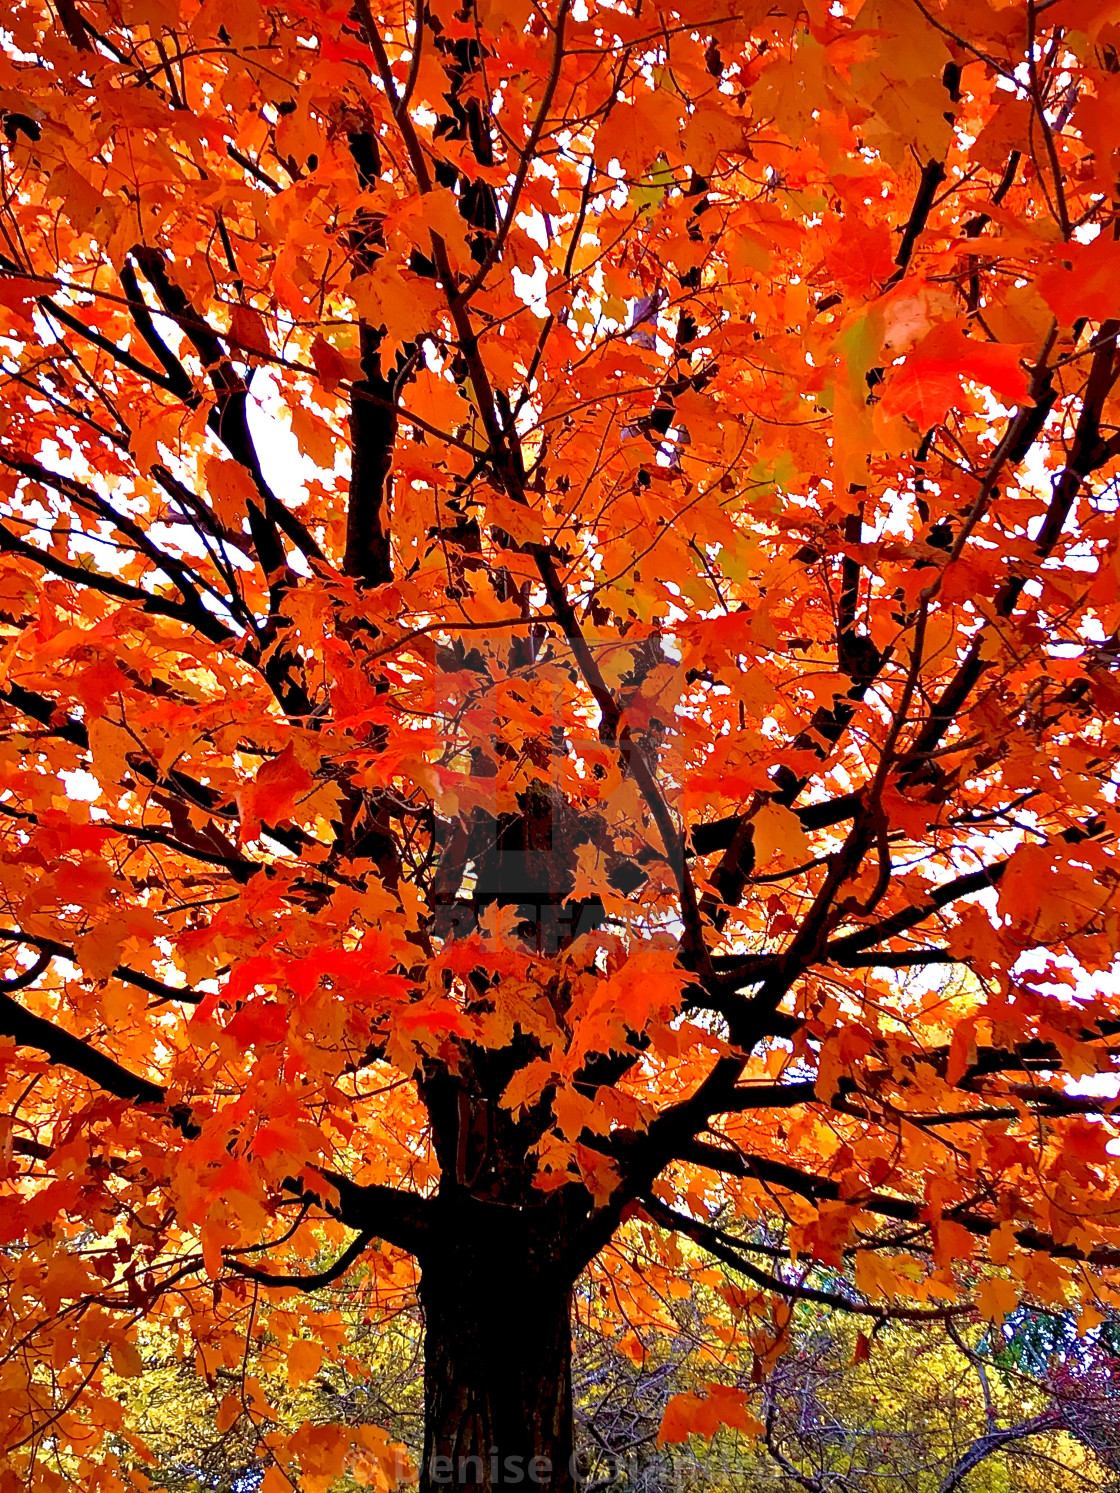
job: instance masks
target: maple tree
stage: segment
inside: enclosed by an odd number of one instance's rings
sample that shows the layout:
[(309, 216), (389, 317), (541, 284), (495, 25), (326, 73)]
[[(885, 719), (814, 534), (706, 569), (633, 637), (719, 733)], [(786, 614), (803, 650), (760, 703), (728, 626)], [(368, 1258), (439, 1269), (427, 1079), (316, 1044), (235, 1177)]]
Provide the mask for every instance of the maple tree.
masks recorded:
[[(676, 0), (434, 0), (416, 7), (314, 0), (14, 0), (0, 25), (2, 827), (3, 1332), (0, 1489), (120, 1486), (104, 1434), (128, 1431), (113, 1383), (139, 1372), (144, 1332), (160, 1332), (207, 1375), (238, 1363), (276, 1300), (295, 1382), (339, 1337), (298, 1328), (315, 1290), (363, 1262), (375, 1315), (417, 1292), (425, 1315), (426, 1435), (420, 1485), (572, 1484), (569, 1298), (586, 1271), (602, 1330), (656, 1314), (658, 1294), (719, 1287), (711, 1350), (744, 1335), (764, 1376), (781, 1355), (797, 1299), (869, 1318), (1004, 1317), (1019, 1299), (1080, 1304), (1084, 1328), (1116, 1297), (1120, 1236), (1108, 1081), (1120, 1019), (1115, 987), (1120, 535), (1117, 529), (1120, 18), (1105, 0)], [(402, 1472), (376, 1427), (281, 1425), (243, 1371), (240, 1401), (268, 1464), (263, 1493), (325, 1488), (351, 1460), (384, 1487)], [(690, 1411), (697, 1428), (746, 1422), (719, 1385)], [(851, 1273), (850, 1285), (806, 1283), (812, 1263)]]

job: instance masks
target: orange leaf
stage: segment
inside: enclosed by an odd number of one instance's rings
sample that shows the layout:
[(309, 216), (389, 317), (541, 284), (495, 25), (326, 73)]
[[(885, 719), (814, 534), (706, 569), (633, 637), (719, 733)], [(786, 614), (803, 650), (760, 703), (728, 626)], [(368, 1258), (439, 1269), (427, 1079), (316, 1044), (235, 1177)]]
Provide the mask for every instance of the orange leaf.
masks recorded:
[(710, 1383), (707, 1396), (692, 1394), (679, 1394), (671, 1397), (664, 1412), (658, 1436), (659, 1445), (685, 1442), (691, 1433), (711, 1438), (722, 1425), (752, 1436), (763, 1435), (764, 1427), (747, 1409), (747, 1391)]
[(142, 1375), (144, 1364), (135, 1345), (124, 1339), (115, 1339), (110, 1346), (110, 1356), (114, 1372), (121, 1377), (133, 1378)]
[(291, 1385), (296, 1388), (311, 1381), (318, 1374), (323, 1358), (323, 1344), (307, 1339), (295, 1339), (289, 1346), (287, 1353), (288, 1378)]
[(260, 497), (255, 483), (246, 469), (236, 462), (219, 455), (212, 455), (205, 464), (206, 492), (215, 513), (222, 524), (235, 531), (240, 530), (250, 503), (260, 503)]
[(976, 1300), (981, 1313), (986, 1318), (999, 1323), (1019, 1305), (1019, 1292), (1013, 1282), (994, 1277), (984, 1281), (977, 1292)]
[(236, 348), (244, 352), (254, 352), (264, 355), (269, 355), (271, 351), (267, 330), (260, 312), (250, 305), (239, 303), (231, 311), (230, 338)]
[(219, 1407), (215, 1420), (216, 1430), (222, 1435), (235, 1424), (241, 1415), (242, 1406), (238, 1396), (231, 1393), (224, 1396)]

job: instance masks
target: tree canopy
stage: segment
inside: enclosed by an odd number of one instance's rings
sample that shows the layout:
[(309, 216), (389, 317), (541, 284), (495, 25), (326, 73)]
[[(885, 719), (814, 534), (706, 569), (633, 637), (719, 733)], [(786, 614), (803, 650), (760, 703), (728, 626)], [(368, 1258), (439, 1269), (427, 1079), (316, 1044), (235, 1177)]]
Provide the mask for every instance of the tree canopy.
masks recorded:
[[(597, 1327), (625, 1339), (682, 1292), (719, 1290), (710, 1349), (747, 1341), (760, 1377), (780, 1359), (798, 1299), (866, 1319), (1003, 1318), (1020, 1300), (1077, 1310), (1087, 1331), (1116, 1297), (1120, 1244), (1114, 1127), (1119, 727), (1120, 15), (1104, 0), (433, 0), (404, 6), (307, 0), (13, 0), (0, 23), (0, 956), (2, 1492), (123, 1486), (103, 1436), (127, 1429), (116, 1386), (153, 1332), (209, 1375), (243, 1362), (266, 1298), (293, 1316), (361, 1261), (374, 1317), (419, 1296), (426, 1326), (425, 1487), (530, 1481), (572, 1487), (569, 1297), (587, 1271)], [(269, 1492), (325, 1489), (348, 1461), (385, 1486), (400, 1474), (387, 1435), (313, 1423), (286, 1430), (241, 1376)], [(700, 1431), (743, 1414), (718, 1384), (690, 1412)]]

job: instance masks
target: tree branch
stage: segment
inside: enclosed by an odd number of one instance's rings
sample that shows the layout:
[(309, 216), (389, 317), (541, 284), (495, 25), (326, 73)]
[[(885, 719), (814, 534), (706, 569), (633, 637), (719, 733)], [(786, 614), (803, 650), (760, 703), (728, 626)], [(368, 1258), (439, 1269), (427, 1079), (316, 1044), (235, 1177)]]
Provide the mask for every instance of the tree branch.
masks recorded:
[(740, 1242), (720, 1230), (685, 1215), (663, 1203), (651, 1193), (641, 1198), (641, 1206), (654, 1221), (675, 1232), (682, 1233), (763, 1290), (772, 1292), (794, 1302), (803, 1301), (821, 1305), (850, 1314), (875, 1317), (881, 1320), (923, 1321), (944, 1320), (952, 1316), (970, 1314), (974, 1308), (966, 1305), (935, 1308), (880, 1306), (855, 1301), (838, 1293), (788, 1282), (755, 1266), (741, 1252)]
[[(81, 1074), (107, 1093), (129, 1103), (167, 1108), (167, 1096), (163, 1087), (132, 1072), (111, 1058), (52, 1023), (27, 1011), (7, 994), (0, 994), (0, 1033), (19, 1044), (44, 1052), (52, 1062)], [(185, 1136), (191, 1137), (200, 1133), (187, 1108), (180, 1105), (168, 1109), (168, 1117)]]
[[(728, 1173), (769, 1183), (818, 1204), (822, 1201), (844, 1201), (854, 1208), (907, 1223), (929, 1223), (926, 1204), (872, 1192), (853, 1197), (842, 1197), (839, 1183), (767, 1157), (739, 1152), (725, 1153)], [(1029, 1226), (1016, 1231), (1015, 1239), (1024, 1247), (1054, 1256), (1112, 1267), (1120, 1266), (1120, 1248), (1101, 1246), (1085, 1252), (1074, 1245), (1062, 1244), (1046, 1233)], [(999, 1228), (999, 1222), (962, 1209), (949, 1208), (944, 1215), (976, 1236), (987, 1238)], [(693, 1143), (698, 1147), (696, 1154), (704, 1165), (715, 1148)], [(687, 1145), (678, 1159), (689, 1160)]]
[[(0, 1034), (46, 1054), (51, 1062), (81, 1074), (107, 1093), (128, 1103), (165, 1109), (167, 1120), (189, 1141), (202, 1133), (187, 1104), (168, 1105), (165, 1088), (136, 1074), (54, 1024), (25, 1010), (8, 995), (0, 991)], [(337, 1193), (340, 1202), (336, 1206), (298, 1179), (285, 1179), (285, 1189), (300, 1198), (314, 1199), (345, 1224), (372, 1236), (419, 1255), (431, 1234), (432, 1203), (418, 1195), (384, 1185), (360, 1185), (336, 1172), (315, 1168)]]
[(317, 1273), (308, 1275), (300, 1274), (278, 1275), (247, 1265), (235, 1259), (230, 1262), (232, 1269), (238, 1274), (270, 1288), (296, 1288), (306, 1292), (311, 1292), (330, 1284), (344, 1276), (369, 1246), (376, 1236), (371, 1230), (360, 1233), (331, 1266)]
[(939, 1486), (938, 1493), (951, 1493), (961, 1485), (968, 1473), (987, 1457), (1011, 1442), (1032, 1436), (1051, 1432), (1062, 1427), (1062, 1418), (1056, 1410), (1049, 1410), (1032, 1419), (1015, 1426), (990, 1431), (976, 1440), (965, 1454), (958, 1460)]

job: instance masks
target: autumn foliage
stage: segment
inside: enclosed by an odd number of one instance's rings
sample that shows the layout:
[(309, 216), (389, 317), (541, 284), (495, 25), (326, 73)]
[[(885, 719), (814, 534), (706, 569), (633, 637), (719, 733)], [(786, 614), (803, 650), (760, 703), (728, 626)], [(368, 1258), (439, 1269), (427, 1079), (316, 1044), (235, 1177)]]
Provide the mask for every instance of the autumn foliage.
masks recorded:
[(865, 1317), (1002, 1317), (1021, 1300), (1075, 1309), (1087, 1331), (1120, 1295), (1120, 1207), (1114, 1137), (1120, 729), (1120, 359), (1120, 12), (1105, 0), (443, 0), (383, 7), (364, 0), (12, 0), (0, 22), (0, 963), (1, 1490), (143, 1485), (119, 1388), (154, 1350), (194, 1358), (230, 1425), (245, 1416), (271, 1492), (326, 1489), (348, 1466), (385, 1488), (405, 1471), (378, 1427), (280, 1422), (243, 1364), (254, 1342), (304, 1382), (345, 1342), (313, 1313), (315, 1287), (352, 1276), (373, 1320), (419, 1295), (427, 1326), (425, 1487), (464, 1453), (468, 1486), (506, 1481), (493, 1450), (547, 1463), (549, 1488), (572, 1487), (568, 1310), (573, 1283), (589, 1279), (596, 1324), (638, 1356), (661, 1297), (712, 1291), (710, 1385), (671, 1407), (664, 1439), (753, 1423), (720, 1368), (730, 1343), (771, 1372), (798, 1299)]

